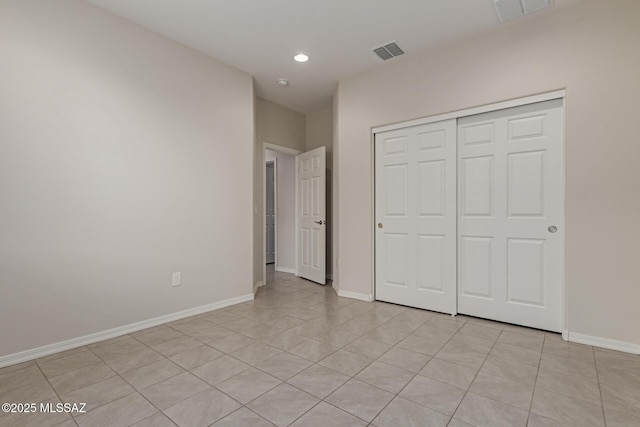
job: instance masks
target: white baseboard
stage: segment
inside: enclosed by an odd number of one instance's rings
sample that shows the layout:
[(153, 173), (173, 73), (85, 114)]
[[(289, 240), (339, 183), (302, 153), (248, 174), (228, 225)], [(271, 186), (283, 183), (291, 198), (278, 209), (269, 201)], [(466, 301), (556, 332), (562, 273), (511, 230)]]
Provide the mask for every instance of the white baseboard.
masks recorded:
[(253, 294), (255, 295), (257, 291), (258, 288), (264, 286), (264, 283), (261, 281), (259, 281), (255, 283), (253, 289)]
[(286, 273), (295, 274), (296, 272), (295, 268), (290, 268), (282, 267), (278, 266), (277, 268), (276, 266), (276, 271)]
[(568, 332), (568, 341), (598, 347), (639, 355), (640, 355), (640, 345), (627, 342), (592, 336)]
[(248, 294), (242, 296), (165, 315), (115, 328), (68, 340), (0, 357), (0, 368), (31, 360), (64, 351), (131, 333), (177, 320), (219, 309), (255, 299), (253, 294)]
[(342, 291), (338, 289), (336, 292), (337, 292), (338, 296), (343, 297), (349, 298), (370, 302), (374, 301), (373, 295), (369, 294), (364, 294), (345, 291)]
[(337, 282), (332, 282), (332, 285), (331, 285), (333, 289), (336, 293), (337, 294), (339, 294), (339, 287)]

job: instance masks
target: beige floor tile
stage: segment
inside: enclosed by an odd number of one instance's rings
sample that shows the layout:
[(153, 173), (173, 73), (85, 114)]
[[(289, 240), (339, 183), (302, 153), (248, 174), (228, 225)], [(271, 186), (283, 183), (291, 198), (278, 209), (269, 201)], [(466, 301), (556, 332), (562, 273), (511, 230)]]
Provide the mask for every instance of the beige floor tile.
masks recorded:
[(129, 336), (118, 337), (113, 343), (91, 347), (93, 352), (104, 361), (108, 361), (148, 348), (144, 344)]
[(421, 405), (427, 407), (444, 414), (452, 416), (465, 394), (465, 390), (418, 375), (400, 392), (399, 396)]
[(494, 328), (485, 326), (471, 322), (467, 322), (459, 331), (461, 333), (472, 336), (488, 340), (495, 342), (502, 332), (498, 329)]
[(482, 338), (461, 333), (457, 333), (448, 343), (462, 346), (479, 353), (488, 354), (492, 348), (494, 344), (494, 340), (489, 340)]
[(117, 374), (108, 366), (103, 362), (98, 363), (66, 374), (48, 379), (49, 381), (59, 395), (65, 394), (112, 377)]
[(324, 366), (351, 377), (355, 375), (371, 363), (375, 359), (364, 355), (344, 350), (339, 350), (317, 363)]
[(290, 425), (293, 427), (316, 427), (320, 426), (325, 427), (364, 427), (368, 424), (366, 422), (346, 412), (324, 402), (320, 402), (320, 403), (307, 412), (292, 424)]
[(61, 395), (62, 401), (66, 403), (86, 403), (86, 410), (91, 411), (109, 402), (114, 401), (122, 397), (133, 394), (135, 390), (121, 378), (116, 376), (71, 392), (66, 394)]
[(183, 369), (174, 363), (167, 359), (164, 359), (139, 368), (124, 372), (120, 374), (127, 382), (139, 390), (184, 372)]
[(444, 341), (433, 340), (424, 338), (411, 334), (398, 343), (396, 347), (422, 354), (429, 356), (435, 355), (444, 345)]
[(44, 375), (50, 378), (68, 373), (100, 362), (100, 359), (90, 351), (84, 351), (56, 359), (40, 364), (39, 365)]
[(282, 350), (264, 343), (262, 342), (256, 342), (233, 352), (231, 356), (253, 366), (272, 357), (282, 353)]
[(535, 367), (538, 367), (540, 362), (541, 352), (507, 344), (497, 342), (494, 346), (489, 354), (499, 357), (515, 361)]
[(476, 427), (469, 424), (467, 423), (454, 418), (452, 418), (449, 423), (448, 426), (449, 427)]
[(448, 317), (434, 317), (427, 322), (428, 327), (434, 327), (447, 330), (449, 331), (456, 332), (466, 324), (466, 320), (458, 318), (459, 319), (452, 319)]
[(186, 372), (141, 390), (140, 393), (150, 401), (157, 407), (162, 410), (166, 409), (201, 392), (212, 388), (206, 383), (188, 372)]
[(394, 397), (392, 393), (387, 392), (355, 379), (351, 379), (324, 400), (329, 403), (350, 413), (366, 421), (371, 422)]
[(320, 365), (314, 365), (296, 375), (288, 380), (287, 382), (312, 395), (321, 399), (325, 398), (330, 394), (349, 380), (349, 377), (333, 370)]
[(416, 374), (419, 371), (431, 360), (431, 356), (426, 355), (414, 352), (398, 347), (394, 347), (376, 360), (394, 366)]
[(466, 390), (472, 383), (477, 373), (476, 369), (470, 368), (452, 363), (439, 359), (433, 358), (419, 373), (419, 374), (428, 378)]
[(605, 413), (606, 423), (607, 427), (636, 427), (640, 426), (640, 416), (619, 411), (611, 409), (605, 407)]
[(530, 413), (529, 416), (527, 427), (573, 427), (566, 424), (534, 413)]
[(531, 408), (531, 412), (568, 424), (584, 426), (604, 426), (603, 411), (602, 407), (593, 403), (565, 396), (545, 390), (536, 388)]
[(211, 346), (223, 352), (228, 354), (232, 352), (247, 346), (255, 342), (255, 340), (246, 336), (236, 333), (234, 333), (215, 341), (207, 343)]
[(309, 340), (309, 338), (298, 333), (292, 330), (286, 331), (272, 336), (261, 338), (262, 341), (266, 342), (270, 345), (283, 350), (288, 350)]
[(273, 427), (273, 424), (245, 407), (243, 407), (215, 423), (212, 427), (240, 427), (244, 426), (257, 427)]
[(277, 387), (248, 404), (248, 408), (265, 418), (277, 426), (287, 426), (317, 404), (320, 400), (288, 384), (284, 383)]
[(150, 346), (153, 350), (161, 354), (166, 357), (181, 353), (189, 349), (195, 348), (204, 345), (196, 339), (188, 336), (182, 336), (153, 346)]
[(45, 380), (45, 378), (38, 366), (34, 364), (21, 369), (5, 372), (0, 375), (0, 394), (4, 393), (13, 389), (24, 387), (32, 384), (41, 382)]
[(355, 335), (333, 329), (327, 329), (324, 333), (318, 334), (313, 337), (314, 340), (327, 344), (337, 348), (341, 348), (356, 340), (358, 337)]
[(538, 368), (533, 366), (524, 364), (510, 359), (506, 359), (490, 354), (481, 368), (480, 372), (491, 375), (499, 376), (514, 381), (521, 382), (527, 384), (535, 384)]
[(392, 348), (391, 346), (371, 339), (366, 337), (361, 337), (344, 347), (344, 350), (350, 351), (356, 353), (362, 354), (366, 356), (375, 358), (379, 357), (387, 351)]
[(105, 362), (114, 370), (119, 373), (125, 372), (137, 368), (166, 359), (163, 356), (147, 347), (142, 349), (129, 354), (123, 355), (114, 359), (111, 359)]
[(536, 351), (541, 351), (543, 346), (544, 336), (536, 335), (526, 335), (509, 331), (503, 331), (498, 339), (499, 343), (512, 345), (521, 347)]
[(175, 424), (168, 418), (163, 414), (157, 413), (133, 425), (132, 427), (175, 427)]
[(536, 388), (543, 389), (567, 396), (593, 402), (599, 405), (601, 404), (601, 399), (598, 382), (590, 378), (568, 374), (562, 372), (552, 371), (541, 368), (539, 371), (536, 383)]
[(257, 368), (284, 381), (290, 378), (312, 365), (311, 361), (289, 353), (283, 352), (256, 365)]
[(477, 370), (481, 367), (487, 357), (486, 354), (474, 351), (462, 345), (453, 343), (447, 343), (441, 350), (436, 353), (435, 358), (468, 367)]
[(166, 327), (151, 332), (140, 335), (134, 335), (134, 338), (148, 346), (152, 346), (156, 345), (184, 336), (184, 334), (176, 330), (171, 328)]
[(218, 350), (208, 346), (204, 345), (203, 346), (199, 346), (171, 356), (168, 358), (173, 362), (185, 369), (193, 369), (223, 356), (225, 354)]
[(633, 389), (629, 389), (622, 387), (611, 386), (606, 384), (601, 384), (602, 400), (605, 407), (606, 408), (632, 414), (637, 417), (640, 417), (640, 388)]
[(399, 393), (402, 388), (411, 381), (415, 374), (397, 367), (376, 361), (357, 374), (355, 378), (361, 381), (377, 387), (395, 394)]
[(314, 362), (317, 362), (338, 350), (337, 348), (332, 346), (328, 344), (317, 341), (311, 339), (289, 350), (289, 352)]
[(450, 417), (397, 396), (373, 421), (374, 425), (380, 427), (418, 426), (425, 427), (442, 427), (447, 426)]
[(164, 411), (167, 416), (180, 427), (203, 427), (208, 426), (223, 418), (241, 407), (239, 403), (217, 390), (214, 389), (201, 392), (183, 401), (172, 406)]
[(80, 427), (111, 427), (130, 426), (151, 416), (158, 411), (148, 401), (138, 394), (134, 393), (102, 406), (94, 410), (78, 416), (76, 420)]
[(606, 367), (606, 368), (623, 370), (629, 372), (640, 375), (640, 356), (606, 349), (596, 348), (595, 350), (595, 357), (599, 367)]
[(403, 332), (400, 332), (388, 326), (383, 325), (375, 328), (371, 330), (364, 335), (367, 338), (389, 345), (393, 346), (397, 344), (409, 335)]
[[(64, 422), (68, 426), (69, 421), (75, 426), (70, 415), (63, 412), (47, 412), (41, 411), (41, 405), (52, 405), (55, 409), (55, 405), (61, 403), (58, 397), (44, 401), (32, 402), (37, 404), (35, 412), (24, 413), (6, 413), (0, 412), (0, 427), (40, 427), (57, 426)], [(22, 402), (25, 403), (32, 403), (30, 402)]]
[(31, 361), (28, 361), (12, 365), (0, 368), (0, 380), (3, 376), (3, 375), (11, 372), (23, 369), (29, 367), (35, 366), (36, 364), (34, 360), (29, 360)]
[(467, 393), (454, 415), (454, 418), (478, 427), (524, 427), (527, 422), (527, 411), (522, 410), (472, 393)]
[(596, 369), (594, 364), (565, 358), (543, 353), (540, 364), (540, 369), (545, 370), (579, 376), (592, 380), (597, 380)]
[(227, 379), (249, 368), (250, 366), (230, 356), (225, 355), (225, 356), (205, 364), (191, 371), (192, 373), (211, 385), (214, 385)]
[(34, 361), (40, 364), (50, 361), (64, 357), (78, 354), (89, 350), (87, 346), (80, 346), (82, 347), (75, 348), (68, 350), (56, 353), (46, 356), (38, 358)]
[(525, 384), (504, 378), (483, 373), (479, 373), (469, 389), (469, 391), (479, 395), (528, 411), (530, 406), (534, 388), (533, 384)]
[(594, 354), (593, 347), (569, 342), (546, 339), (543, 348), (543, 354), (545, 353), (560, 357), (581, 361), (594, 364)]
[(28, 384), (22, 387), (12, 389), (2, 393), (0, 393), (0, 403), (28, 403), (33, 402), (35, 403), (55, 398), (56, 394), (54, 390), (46, 380), (42, 379), (41, 381)]
[(216, 384), (216, 388), (243, 404), (247, 403), (270, 390), (280, 384), (282, 381), (274, 377), (254, 368), (250, 368), (222, 382)]

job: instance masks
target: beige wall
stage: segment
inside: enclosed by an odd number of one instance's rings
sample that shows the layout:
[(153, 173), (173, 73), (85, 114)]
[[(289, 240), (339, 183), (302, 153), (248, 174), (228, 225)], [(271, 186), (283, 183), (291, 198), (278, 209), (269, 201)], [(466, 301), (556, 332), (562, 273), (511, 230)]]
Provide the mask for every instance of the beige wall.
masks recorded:
[(332, 192), (333, 184), (333, 111), (332, 106), (306, 114), (306, 150), (308, 151), (318, 147), (326, 146), (326, 163), (327, 167), (326, 184), (326, 214), (327, 218), (326, 231), (326, 270), (328, 275), (332, 275), (333, 271), (332, 253), (333, 231), (333, 196)]
[(264, 99), (256, 97), (256, 132), (255, 159), (253, 171), (254, 175), (253, 201), (254, 205), (254, 212), (253, 225), (254, 229), (253, 238), (253, 282), (254, 286), (263, 280), (264, 245), (263, 240), (264, 231), (263, 180), (264, 157), (263, 148), (264, 142), (295, 149), (301, 152), (305, 151), (306, 131), (306, 115)]
[(600, 1), (587, 0), (575, 6), (471, 39), (466, 39), (419, 56), (407, 57), (364, 75), (341, 82), (334, 102), (338, 103), (337, 138), (334, 148), (339, 179), (339, 286), (342, 291), (371, 294), (373, 290), (372, 257), (372, 127), (438, 114), (559, 89), (566, 88), (566, 280), (568, 304), (568, 328), (570, 332), (640, 344), (640, 296), (638, 255), (640, 251), (640, 166), (640, 146), (635, 128), (640, 99), (638, 42), (640, 38), (640, 2), (633, 0)]
[[(0, 354), (2, 356), (203, 305), (250, 294), (253, 280), (247, 267), (252, 255), (252, 224), (253, 88), (250, 76), (78, 0), (4, 0), (0, 4), (0, 221)], [(182, 271), (183, 286), (171, 287), (171, 273)]]

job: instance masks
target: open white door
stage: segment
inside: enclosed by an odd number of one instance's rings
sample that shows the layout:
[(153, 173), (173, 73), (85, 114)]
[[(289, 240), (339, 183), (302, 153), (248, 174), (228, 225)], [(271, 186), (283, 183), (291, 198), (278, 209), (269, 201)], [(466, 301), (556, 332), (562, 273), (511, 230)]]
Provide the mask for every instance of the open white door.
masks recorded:
[(298, 155), (297, 160), (298, 241), (298, 276), (324, 285), (326, 281), (326, 214), (325, 210), (326, 192), (326, 147), (321, 147)]
[(375, 233), (376, 263), (376, 299), (450, 314), (456, 313), (456, 119), (379, 133), (375, 137), (375, 183), (376, 229)]

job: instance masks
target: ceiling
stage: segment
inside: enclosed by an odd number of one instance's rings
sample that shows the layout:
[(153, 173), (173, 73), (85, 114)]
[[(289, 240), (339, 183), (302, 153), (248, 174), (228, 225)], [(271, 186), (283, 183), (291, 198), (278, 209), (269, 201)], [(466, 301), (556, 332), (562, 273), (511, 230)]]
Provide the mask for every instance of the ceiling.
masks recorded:
[[(259, 96), (304, 113), (329, 106), (338, 81), (393, 62), (406, 60), (413, 55), (454, 40), (485, 32), (504, 24), (499, 23), (493, 0), (86, 0), (91, 3), (253, 75)], [(405, 51), (406, 55), (383, 62), (369, 50), (395, 40)], [(512, 25), (575, 3), (580, 0), (554, 0), (554, 6), (511, 22)], [(307, 53), (311, 58), (309, 62), (302, 64), (294, 62), (291, 58), (298, 52)], [(277, 82), (281, 77), (290, 81), (289, 87), (281, 87)]]

